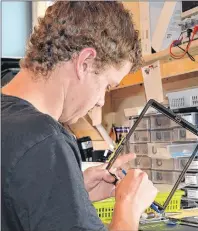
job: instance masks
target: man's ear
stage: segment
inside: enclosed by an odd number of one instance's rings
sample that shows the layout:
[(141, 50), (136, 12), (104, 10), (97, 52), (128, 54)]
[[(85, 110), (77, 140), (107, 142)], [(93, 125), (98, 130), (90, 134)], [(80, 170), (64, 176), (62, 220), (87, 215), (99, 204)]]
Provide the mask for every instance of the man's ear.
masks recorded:
[(97, 54), (95, 49), (93, 48), (84, 48), (78, 55), (76, 58), (76, 72), (79, 79), (82, 80), (85, 78), (89, 71), (91, 71), (93, 64), (95, 60), (96, 54)]

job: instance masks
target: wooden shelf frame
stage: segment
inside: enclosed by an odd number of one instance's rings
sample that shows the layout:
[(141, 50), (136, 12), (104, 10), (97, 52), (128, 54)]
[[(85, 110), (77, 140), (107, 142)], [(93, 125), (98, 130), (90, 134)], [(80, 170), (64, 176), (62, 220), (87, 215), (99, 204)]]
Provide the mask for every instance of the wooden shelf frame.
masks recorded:
[[(144, 57), (144, 61), (145, 61), (144, 65), (148, 65), (158, 60), (160, 61), (161, 69), (162, 79), (180, 75), (184, 74), (198, 71), (198, 40), (194, 40), (196, 41), (193, 41), (190, 47), (189, 52), (195, 58), (196, 62), (192, 62), (186, 54), (183, 59), (174, 59), (170, 56), (169, 51), (169, 49), (147, 56)], [(139, 69), (136, 73), (130, 74), (124, 77), (124, 79), (123, 79), (118, 87), (112, 89), (112, 90), (116, 90), (122, 88), (139, 84), (143, 84), (143, 80), (142, 71)], [(174, 48), (173, 49), (173, 53), (176, 54), (181, 54), (181, 50), (176, 47)], [(184, 44), (181, 48), (185, 49), (186, 44)]]

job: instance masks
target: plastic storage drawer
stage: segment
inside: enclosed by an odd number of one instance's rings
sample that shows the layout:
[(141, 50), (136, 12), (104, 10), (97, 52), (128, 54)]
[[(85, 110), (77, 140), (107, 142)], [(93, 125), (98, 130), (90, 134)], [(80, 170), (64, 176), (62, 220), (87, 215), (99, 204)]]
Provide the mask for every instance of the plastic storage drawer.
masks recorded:
[(180, 174), (180, 172), (176, 172), (170, 171), (171, 172), (165, 171), (158, 171), (152, 170), (152, 182), (155, 184), (165, 184), (174, 185), (178, 178)]
[[(136, 128), (138, 130), (149, 130), (150, 128), (150, 118), (148, 117), (143, 117), (145, 118), (141, 118), (143, 119), (141, 120)], [(131, 119), (131, 127), (132, 127), (137, 119), (136, 118), (132, 118), (134, 119)]]
[(130, 140), (131, 143), (145, 143), (150, 142), (150, 131), (146, 131), (147, 130), (143, 131), (133, 131), (135, 132), (131, 135)]
[(147, 173), (149, 180), (152, 180), (152, 173), (150, 169), (143, 169), (143, 171)]
[[(182, 144), (172, 144), (167, 146), (167, 152), (174, 158), (183, 157), (187, 157), (191, 156), (193, 152), (198, 144), (198, 143), (188, 143), (184, 144), (180, 143)], [(149, 146), (148, 147), (149, 149)]]
[(180, 159), (152, 159), (152, 169), (157, 170), (167, 170), (182, 171), (183, 169), (183, 165), (182, 167)]
[(168, 145), (171, 143), (149, 143), (147, 144), (148, 152), (148, 156), (152, 158), (155, 158), (168, 159), (172, 157), (168, 149)]
[(198, 113), (194, 112), (192, 113), (188, 113), (180, 114), (181, 117), (190, 123), (196, 126), (198, 126)]
[(151, 123), (151, 129), (155, 130), (156, 129), (166, 129), (176, 127), (179, 125), (173, 121), (166, 116), (160, 114), (158, 115), (154, 115), (150, 117)]
[(198, 188), (198, 173), (186, 173), (185, 176), (185, 184), (188, 185), (197, 186)]
[(196, 199), (197, 201), (198, 197), (198, 188), (185, 188), (187, 198), (192, 199)]
[(147, 143), (142, 143), (144, 144), (130, 144), (130, 152), (135, 153), (137, 155), (143, 155), (148, 156), (148, 147)]
[(192, 133), (184, 128), (174, 128), (173, 131), (173, 140), (174, 142), (185, 141), (194, 141), (198, 140), (198, 136)]
[(151, 142), (171, 142), (173, 139), (173, 130), (171, 129), (167, 130), (159, 130), (151, 131)]
[[(192, 171), (198, 171), (198, 160), (197, 159), (193, 161), (192, 162), (189, 167), (188, 170), (190, 171), (194, 170)], [(183, 168), (185, 166), (189, 159), (187, 158), (181, 158), (180, 160), (180, 164)]]
[(151, 158), (147, 157), (136, 157), (135, 159), (131, 161), (129, 165), (131, 169), (132, 168), (136, 169), (134, 168), (143, 169), (151, 169), (152, 161), (151, 163)]

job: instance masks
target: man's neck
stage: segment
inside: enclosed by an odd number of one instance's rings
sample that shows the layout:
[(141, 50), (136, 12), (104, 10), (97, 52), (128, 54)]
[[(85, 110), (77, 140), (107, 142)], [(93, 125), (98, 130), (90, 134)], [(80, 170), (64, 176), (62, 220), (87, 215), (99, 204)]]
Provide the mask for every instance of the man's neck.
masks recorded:
[(61, 85), (61, 81), (52, 73), (47, 80), (41, 76), (37, 78), (31, 73), (27, 71), (22, 69), (14, 78), (9, 84), (2, 88), (2, 92), (3, 94), (15, 96), (23, 99), (29, 102), (37, 109), (43, 113), (52, 116), (57, 121), (60, 117), (63, 109), (64, 95), (63, 86)]

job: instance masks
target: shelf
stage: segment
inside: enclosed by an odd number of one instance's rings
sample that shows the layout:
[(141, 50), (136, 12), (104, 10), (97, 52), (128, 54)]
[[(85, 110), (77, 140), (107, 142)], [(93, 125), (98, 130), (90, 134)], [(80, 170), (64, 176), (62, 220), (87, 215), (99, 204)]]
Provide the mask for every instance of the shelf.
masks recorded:
[[(169, 52), (169, 48), (160, 52), (146, 56), (144, 58), (144, 65), (148, 65), (158, 60), (160, 61), (161, 69), (162, 79), (180, 75), (187, 73), (198, 71), (198, 40), (196, 40), (191, 43), (191, 45), (189, 49), (189, 53), (193, 56), (197, 62), (194, 62), (189, 59), (187, 55), (183, 56), (185, 57), (181, 59), (174, 59), (170, 56)], [(124, 79), (123, 79), (118, 87), (111, 89), (114, 90), (139, 84), (143, 84), (143, 78), (141, 70), (138, 70), (136, 73), (130, 74), (124, 77)], [(176, 47), (172, 50), (174, 54), (181, 54), (181, 50)], [(180, 46), (184, 49), (185, 49), (186, 45), (185, 43), (184, 45)]]
[[(189, 58), (183, 58), (185, 59), (174, 60), (170, 62), (160, 61), (161, 71), (162, 79), (168, 78), (181, 75), (184, 74), (198, 71), (198, 63), (196, 62), (191, 61)], [(143, 84), (143, 78), (141, 70), (140, 70), (135, 73), (127, 75), (121, 82), (119, 86), (116, 88), (111, 89), (114, 90), (122, 88), (139, 84)], [(198, 60), (198, 55), (197, 55), (193, 57), (196, 58), (194, 59)]]

